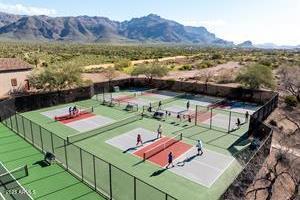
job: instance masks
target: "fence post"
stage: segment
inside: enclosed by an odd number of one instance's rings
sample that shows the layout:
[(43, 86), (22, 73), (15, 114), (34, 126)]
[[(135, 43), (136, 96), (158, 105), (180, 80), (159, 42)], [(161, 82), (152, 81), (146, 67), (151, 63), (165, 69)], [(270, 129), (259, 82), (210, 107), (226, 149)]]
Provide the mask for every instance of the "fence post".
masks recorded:
[(83, 168), (82, 155), (82, 149), (80, 148), (79, 147), (80, 151), (80, 158), (81, 172), (81, 178), (83, 182)]
[(53, 133), (49, 131), (48, 132), (50, 133), (51, 139), (51, 146), (53, 154), (55, 153), (54, 150), (53, 136)]
[(112, 199), (112, 176), (111, 169), (111, 165), (109, 162), (109, 178), (110, 192), (110, 199)]
[(32, 122), (33, 121), (29, 120), (30, 124), (30, 129), (32, 141), (31, 140), (32, 144), (34, 144), (33, 130), (32, 126)]
[(39, 127), (40, 135), (41, 141), (41, 145), (42, 153), (44, 150), (44, 148), (42, 136), (42, 129), (40, 125)]
[(197, 125), (198, 117), (198, 105), (196, 105), (195, 118), (195, 127)]
[(231, 121), (231, 117), (232, 113), (230, 110), (229, 115), (229, 121), (228, 130), (228, 134), (230, 131)]
[(95, 155), (93, 155), (93, 163), (94, 177), (94, 183), (95, 191), (97, 191), (97, 186), (96, 177), (96, 173), (95, 160)]
[(134, 200), (136, 200), (137, 197), (136, 192), (136, 177), (134, 177)]
[(209, 110), (211, 110), (210, 117), (210, 129), (212, 129), (212, 108)]
[(22, 123), (23, 130), (22, 131), (24, 139), (25, 137), (25, 132), (24, 121), (24, 117), (21, 115), (20, 114), (22, 121), (21, 119)]
[(11, 116), (9, 116), (10, 122), (10, 129), (13, 130), (13, 128)]
[(65, 158), (66, 166), (67, 170), (69, 170), (68, 165), (68, 159), (67, 154), (67, 150), (66, 145), (67, 147), (66, 140), (64, 140), (64, 146), (65, 154)]
[(16, 126), (18, 135), (20, 135), (19, 130), (18, 121), (17, 117), (17, 113), (15, 113)]

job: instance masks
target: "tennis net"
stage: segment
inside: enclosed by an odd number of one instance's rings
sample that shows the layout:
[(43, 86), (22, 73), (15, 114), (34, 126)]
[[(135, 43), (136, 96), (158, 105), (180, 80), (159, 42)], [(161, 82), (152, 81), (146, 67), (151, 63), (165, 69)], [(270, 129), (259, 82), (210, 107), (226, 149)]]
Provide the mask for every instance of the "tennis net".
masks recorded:
[(171, 146), (176, 143), (182, 140), (182, 133), (179, 134), (169, 139), (162, 143), (157, 145), (149, 150), (145, 152), (144, 151), (143, 158), (144, 160), (148, 159), (153, 156), (157, 154)]
[(17, 180), (25, 177), (28, 176), (28, 170), (27, 165), (18, 168), (14, 170), (10, 171), (0, 162), (0, 188), (3, 188), (5, 191), (5, 195), (8, 195), (12, 197), (12, 199), (21, 200), (33, 199), (29, 194), (25, 188), (21, 186), (21, 185)]
[(68, 113), (61, 115), (55, 116), (55, 120), (59, 121), (60, 120), (72, 119), (73, 118), (78, 117), (78, 116), (87, 114), (92, 113), (94, 112), (94, 108), (92, 107), (89, 108), (79, 109), (73, 112), (72, 110), (70, 113)]
[(89, 138), (102, 133), (119, 127), (134, 122), (143, 118), (144, 117), (140, 114), (138, 114), (124, 119), (110, 124), (104, 126), (100, 128), (85, 132), (72, 135), (67, 137), (67, 142), (69, 143), (73, 143)]
[(156, 88), (152, 89), (146, 90), (140, 92), (139, 95), (146, 95), (153, 94), (157, 93), (158, 89)]
[(124, 110), (129, 111), (134, 111), (134, 112), (138, 111), (139, 106), (138, 105), (138, 104), (127, 101), (121, 101), (113, 99), (111, 101), (103, 102), (103, 105), (106, 105), (112, 107), (116, 106)]
[(162, 105), (170, 103), (179, 99), (182, 98), (186, 97), (186, 93), (181, 93), (183, 94), (179, 94), (175, 96), (169, 97), (171, 98), (164, 99), (160, 101), (154, 102), (152, 105), (154, 106), (158, 106), (159, 102), (161, 102)]

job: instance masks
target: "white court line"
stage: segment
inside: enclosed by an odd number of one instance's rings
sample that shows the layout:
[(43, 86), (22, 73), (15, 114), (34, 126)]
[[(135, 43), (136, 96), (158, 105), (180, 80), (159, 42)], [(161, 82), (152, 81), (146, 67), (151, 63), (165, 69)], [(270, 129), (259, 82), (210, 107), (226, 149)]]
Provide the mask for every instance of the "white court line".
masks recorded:
[(214, 184), (217, 179), (219, 179), (219, 178), (223, 173), (224, 175), (224, 173), (229, 167), (233, 162), (235, 159), (232, 159), (229, 163), (222, 171), (222, 173), (221, 173), (217, 176), (215, 178), (213, 182), (210, 186)]
[[(229, 167), (234, 161), (235, 160), (232, 156), (231, 159), (231, 161), (225, 167), (220, 169), (220, 168), (215, 167), (211, 165), (206, 164), (204, 161), (196, 160), (191, 161), (200, 165), (206, 166), (212, 169), (213, 169), (218, 172), (218, 175), (214, 177), (214, 178), (211, 185), (210, 183), (209, 186), (210, 188), (219, 178)], [(187, 154), (193, 150), (195, 149), (193, 148), (191, 148), (191, 149), (174, 160), (178, 162), (176, 164), (180, 163), (177, 160), (183, 157)], [(219, 155), (225, 158), (230, 158), (230, 156), (227, 156), (223, 154), (213, 151), (206, 149), (206, 151), (210, 151), (211, 152)], [(177, 174), (179, 175), (184, 177), (189, 180), (194, 180), (194, 182), (198, 183), (200, 182), (196, 180), (191, 177), (187, 177), (183, 175)], [(204, 185), (206, 188), (206, 185), (205, 184), (201, 184)], [(176, 174), (178, 173), (174, 173)]]
[[(26, 189), (21, 185), (15, 177), (11, 174), (11, 175), (15, 180), (18, 185), (22, 188), (29, 197), (31, 199), (33, 199)], [(6, 171), (10, 173), (10, 172), (0, 160), (1, 167), (2, 165), (3, 167)]]
[(0, 193), (0, 197), (3, 199), (1, 200), (5, 200), (5, 198), (1, 192)]

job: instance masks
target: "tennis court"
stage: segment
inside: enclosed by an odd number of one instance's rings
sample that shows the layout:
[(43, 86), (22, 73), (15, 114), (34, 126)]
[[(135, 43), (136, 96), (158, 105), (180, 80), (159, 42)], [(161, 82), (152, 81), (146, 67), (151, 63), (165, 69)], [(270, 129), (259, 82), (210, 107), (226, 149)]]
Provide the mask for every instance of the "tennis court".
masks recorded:
[[(152, 194), (150, 185), (169, 194), (176, 199), (208, 199), (217, 199), (232, 182), (242, 168), (232, 155), (244, 147), (239, 141), (247, 132), (249, 124), (243, 113), (233, 112), (223, 109), (208, 107), (224, 100), (219, 98), (165, 91), (149, 91), (133, 89), (129, 91), (106, 94), (96, 96), (89, 100), (42, 109), (21, 114), (22, 120), (17, 117), (13, 118), (11, 124), (21, 131), (26, 138), (33, 138), (35, 143), (42, 142), (42, 148), (55, 152), (63, 160), (68, 160), (67, 165), (72, 172), (84, 178), (85, 182), (96, 187), (98, 191), (108, 195), (112, 195), (116, 199), (134, 199), (135, 194), (141, 200), (143, 196)], [(69, 113), (68, 107), (76, 105), (81, 109), (93, 108), (88, 117), (73, 119), (64, 123), (53, 119), (58, 115), (64, 115)], [(204, 155), (195, 157), (196, 152), (195, 145), (200, 138), (204, 144)], [(167, 170), (165, 167), (167, 163), (167, 157), (170, 150), (174, 155), (174, 167)], [(61, 142), (57, 145), (52, 137), (46, 137), (47, 133), (52, 133), (66, 140), (68, 144)], [(141, 134), (143, 141), (143, 145), (136, 146), (136, 140), (137, 134)], [(151, 199), (164, 199), (160, 192), (153, 188), (153, 193), (158, 192)], [(147, 113), (147, 106), (140, 106), (150, 102), (153, 107), (153, 111)], [(161, 125), (163, 138), (157, 138), (157, 129)], [(162, 118), (155, 118), (152, 114), (158, 111), (164, 114)], [(241, 119), (241, 124), (237, 127), (237, 118)], [(162, 104), (161, 108), (157, 108), (160, 100)], [(189, 100), (190, 108), (186, 105)], [(133, 181), (138, 179), (139, 184)], [(63, 157), (64, 150), (67, 154)], [(93, 161), (93, 156), (98, 158)], [(113, 97), (107, 100), (107, 96)], [(23, 120), (23, 124), (19, 122)]]
[[(11, 175), (2, 176), (0, 175), (0, 181), (7, 184), (0, 186), (0, 200), (1, 196), (9, 200), (11, 199), (16, 200), (20, 199), (24, 200), (32, 198), (35, 199), (44, 199), (51, 200), (64, 199), (68, 200), (75, 199), (104, 199), (97, 193), (80, 181), (74, 177), (61, 167), (55, 164), (48, 167), (42, 167), (38, 164), (43, 158), (43, 154), (2, 124), (0, 124), (0, 156), (2, 164), (0, 164), (0, 174), (6, 173), (9, 171)], [(18, 181), (16, 183), (14, 179)], [(14, 178), (12, 179), (11, 174)]]

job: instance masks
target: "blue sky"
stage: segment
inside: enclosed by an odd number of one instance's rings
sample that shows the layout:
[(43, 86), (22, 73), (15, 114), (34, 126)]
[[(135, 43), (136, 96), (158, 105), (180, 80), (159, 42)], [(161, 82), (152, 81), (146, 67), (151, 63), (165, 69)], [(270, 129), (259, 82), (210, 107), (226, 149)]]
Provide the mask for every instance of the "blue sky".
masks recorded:
[(0, 11), (18, 14), (42, 14), (54, 16), (73, 16), (77, 15), (102, 16), (108, 17), (111, 19), (121, 21), (154, 13), (166, 18), (174, 20), (186, 25), (200, 26), (204, 26), (210, 31), (216, 34), (217, 36), (237, 43), (246, 40), (250, 40), (256, 43), (266, 43), (270, 42), (275, 44), (300, 45), (300, 0), (0, 0)]

